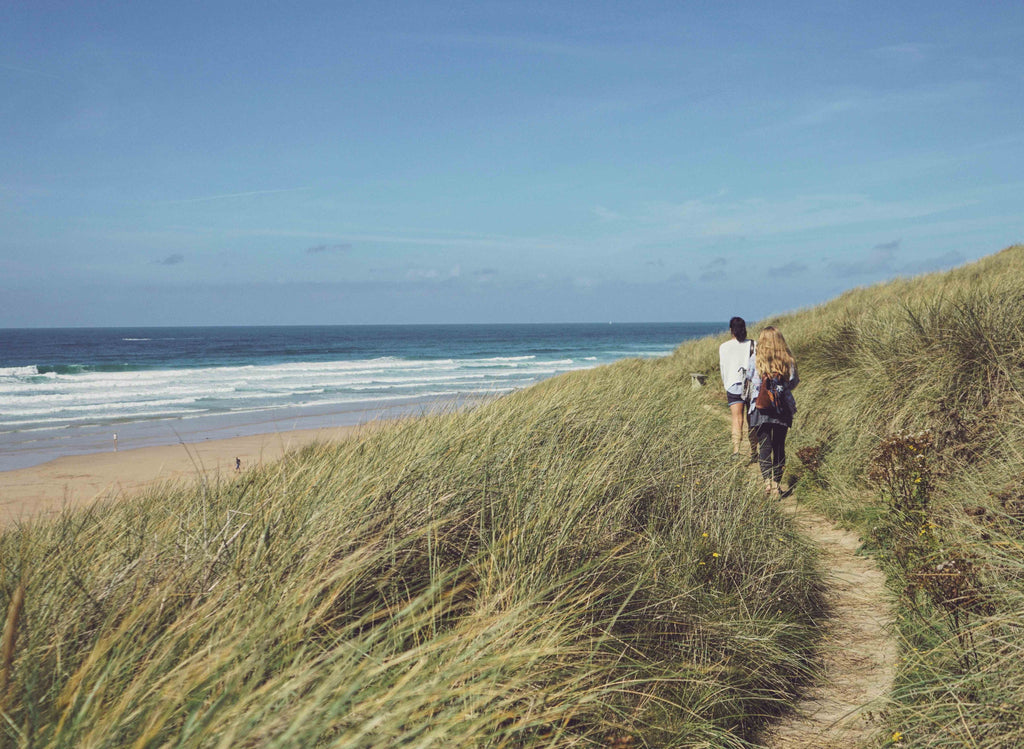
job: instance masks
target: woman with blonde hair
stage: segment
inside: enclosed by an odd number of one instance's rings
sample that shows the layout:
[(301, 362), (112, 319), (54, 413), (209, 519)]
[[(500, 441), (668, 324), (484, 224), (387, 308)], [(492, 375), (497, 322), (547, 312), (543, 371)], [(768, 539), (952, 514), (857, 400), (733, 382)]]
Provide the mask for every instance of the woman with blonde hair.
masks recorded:
[(748, 413), (749, 423), (756, 431), (758, 442), (758, 455), (760, 471), (765, 483), (765, 490), (772, 496), (778, 497), (781, 493), (780, 483), (785, 465), (785, 442), (788, 430), (792, 426), (796, 405), (792, 392), (799, 383), (796, 361), (782, 334), (774, 326), (767, 326), (761, 332), (757, 340), (754, 354), (750, 359), (748, 370), (753, 388), (753, 394)]

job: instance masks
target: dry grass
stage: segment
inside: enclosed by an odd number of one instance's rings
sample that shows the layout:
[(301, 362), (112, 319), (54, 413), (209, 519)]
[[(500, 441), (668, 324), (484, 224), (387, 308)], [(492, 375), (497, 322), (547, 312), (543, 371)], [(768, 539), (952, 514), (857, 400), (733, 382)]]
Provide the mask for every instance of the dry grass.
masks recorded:
[(729, 461), (720, 419), (700, 405), (676, 359), (630, 362), (557, 378), (473, 410), (414, 420), (345, 444), (312, 447), (236, 481), (163, 488), (134, 501), (105, 504), (4, 534), (0, 547), (0, 603), (6, 604), (24, 581), (25, 599), (0, 731), (11, 746), (598, 746), (629, 739), (637, 746), (744, 746), (793, 696), (794, 684), (807, 677), (821, 599), (812, 553)]
[[(801, 366), (800, 411), (791, 441), (791, 455), (804, 448), (808, 462), (791, 461), (801, 499), (860, 530), (887, 569), (891, 586), (899, 595), (903, 661), (885, 732), (877, 736), (877, 744), (925, 747), (1024, 747), (1024, 723), (1019, 706), (1024, 703), (1024, 428), (1024, 246), (1015, 246), (963, 268), (852, 291), (819, 308), (773, 319), (792, 345)], [(716, 363), (709, 343), (677, 353), (695, 371), (711, 371)], [(914, 439), (926, 446), (923, 459), (913, 455)]]
[[(821, 590), (813, 553), (729, 460), (721, 421), (689, 387), (689, 371), (717, 372), (717, 339), (683, 345), (672, 357), (572, 373), (469, 411), (413, 420), (347, 444), (313, 447), (236, 481), (161, 488), (138, 500), (104, 505), (5, 533), (0, 544), (0, 605), (12, 613), (21, 584), (25, 601), (4, 638), (12, 643), (0, 729), (11, 746), (627, 746), (743, 747), (793, 698), (794, 686), (810, 674)], [(1006, 747), (1024, 745), (1024, 638), (1024, 397), (1019, 373), (1024, 354), (1024, 247), (1015, 247), (962, 269), (849, 292), (818, 308), (775, 319), (801, 361), (800, 411), (789, 450), (800, 497), (862, 531), (901, 595), (902, 669), (879, 745)], [(905, 460), (878, 472), (879, 445), (922, 430), (928, 435), (927, 473)], [(874, 484), (869, 475), (901, 477)]]

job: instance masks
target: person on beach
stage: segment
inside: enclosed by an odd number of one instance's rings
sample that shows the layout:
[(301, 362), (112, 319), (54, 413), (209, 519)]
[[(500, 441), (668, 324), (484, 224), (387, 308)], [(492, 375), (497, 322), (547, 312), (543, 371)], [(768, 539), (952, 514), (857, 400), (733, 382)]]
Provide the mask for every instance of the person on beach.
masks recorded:
[[(758, 443), (758, 458), (761, 475), (764, 480), (766, 493), (774, 497), (782, 496), (780, 484), (786, 461), (785, 444), (788, 429), (792, 426), (796, 405), (792, 392), (799, 383), (796, 361), (782, 334), (771, 325), (762, 330), (756, 342), (755, 353), (749, 360), (748, 371), (752, 386), (751, 398), (748, 410), (749, 423), (756, 431)], [(768, 404), (768, 397), (759, 399), (762, 388), (769, 389), (777, 396), (775, 403)]]
[(757, 449), (753, 430), (745, 424), (747, 407), (743, 393), (749, 362), (754, 353), (755, 345), (753, 341), (748, 339), (745, 321), (740, 317), (732, 317), (729, 324), (732, 338), (719, 346), (720, 371), (732, 422), (731, 436), (734, 458), (739, 458), (744, 432), (746, 430), (751, 450), (751, 460), (756, 459)]

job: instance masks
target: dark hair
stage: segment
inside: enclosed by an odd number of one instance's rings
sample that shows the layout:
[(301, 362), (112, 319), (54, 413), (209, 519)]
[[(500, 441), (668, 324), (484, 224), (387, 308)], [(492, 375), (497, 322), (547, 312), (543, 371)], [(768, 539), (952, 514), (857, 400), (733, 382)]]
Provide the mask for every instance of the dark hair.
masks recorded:
[(732, 334), (738, 341), (742, 341), (746, 340), (747, 336), (746, 324), (743, 318), (739, 317), (731, 317), (729, 324), (730, 330)]

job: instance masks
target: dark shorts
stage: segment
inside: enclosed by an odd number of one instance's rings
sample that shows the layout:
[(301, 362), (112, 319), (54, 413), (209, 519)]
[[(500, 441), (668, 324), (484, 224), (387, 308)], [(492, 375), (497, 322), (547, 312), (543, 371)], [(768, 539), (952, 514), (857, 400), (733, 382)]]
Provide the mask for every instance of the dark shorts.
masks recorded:
[(736, 403), (745, 403), (741, 395), (731, 393), (727, 392), (727, 404), (730, 406)]

